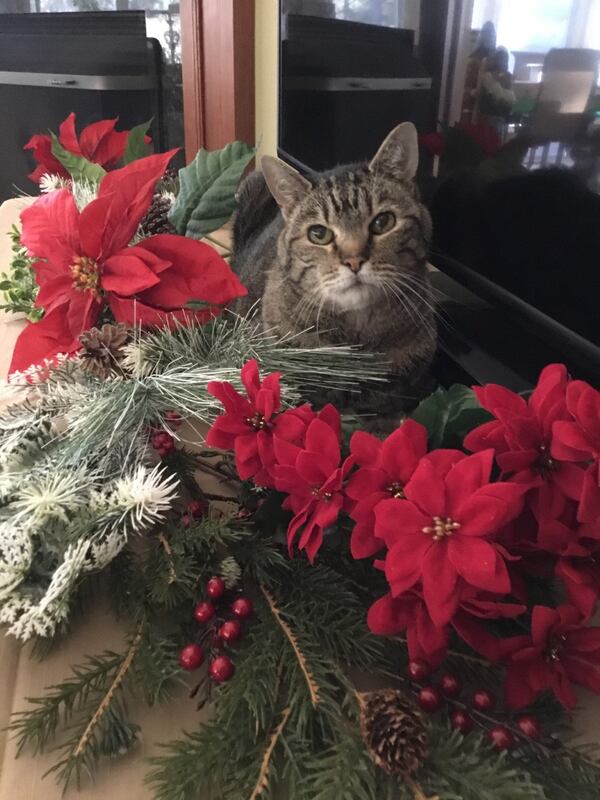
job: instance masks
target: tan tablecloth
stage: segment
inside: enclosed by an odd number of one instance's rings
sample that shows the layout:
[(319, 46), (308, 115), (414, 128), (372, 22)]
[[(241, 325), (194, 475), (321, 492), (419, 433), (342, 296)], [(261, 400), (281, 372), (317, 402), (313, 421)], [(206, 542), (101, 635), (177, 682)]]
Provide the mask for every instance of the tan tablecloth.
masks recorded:
[[(106, 649), (120, 650), (124, 643), (124, 632), (107, 613), (101, 605), (75, 628), (71, 637), (56, 652), (41, 663), (28, 659), (28, 647), (21, 651), (13, 639), (0, 637), (0, 800), (37, 800), (41, 795), (46, 800), (60, 800), (61, 792), (50, 776), (42, 781), (42, 775), (54, 761), (53, 754), (32, 757), (26, 753), (15, 761), (15, 747), (3, 731), (12, 712), (27, 707), (24, 698), (43, 694), (44, 688), (67, 677), (70, 665), (78, 663), (88, 654), (98, 653)], [(158, 744), (178, 737), (183, 729), (195, 729), (201, 717), (195, 710), (195, 704), (182, 692), (164, 708), (149, 709), (141, 707), (132, 714), (133, 720), (142, 726), (142, 738), (133, 752), (118, 760), (104, 761), (93, 785), (85, 784), (80, 796), (92, 800), (144, 800), (153, 796), (143, 782), (147, 767), (146, 758), (156, 753)], [(600, 698), (582, 691), (577, 721), (583, 740), (594, 741), (600, 740)], [(10, 240), (1, 232), (10, 230), (26, 200), (11, 200), (0, 206), (0, 273), (10, 261)], [(24, 323), (0, 314), (0, 379), (6, 375), (14, 342)], [(75, 797), (77, 793), (73, 789), (68, 795)]]

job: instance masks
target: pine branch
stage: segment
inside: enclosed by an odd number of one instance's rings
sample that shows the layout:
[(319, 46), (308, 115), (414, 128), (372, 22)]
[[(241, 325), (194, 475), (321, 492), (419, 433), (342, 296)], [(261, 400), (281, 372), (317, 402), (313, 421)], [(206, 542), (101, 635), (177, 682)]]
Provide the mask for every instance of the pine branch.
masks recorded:
[(165, 552), (166, 556), (169, 566), (169, 573), (167, 582), (169, 586), (177, 580), (177, 575), (173, 564), (173, 560), (172, 556), (173, 552), (171, 547), (163, 533), (159, 533), (158, 539)]
[(256, 785), (250, 797), (250, 800), (256, 800), (269, 785), (269, 769), (273, 752), (282, 734), (292, 709), (288, 707), (283, 711), (281, 720), (273, 732), (271, 736), (263, 757), (259, 774)]
[(271, 593), (261, 584), (260, 589), (265, 598), (272, 613), (288, 640), (294, 652), (301, 670), (305, 678), (312, 704), (314, 709), (320, 704), (319, 687), (316, 683), (308, 667), (307, 662), (299, 646), (296, 638), (290, 627), (283, 618), (281, 612), (277, 606)]
[(140, 645), (142, 637), (142, 632), (139, 628), (132, 642), (109, 687), (78, 741), (70, 757), (75, 759), (79, 758), (85, 749), (95, 728), (110, 706), (116, 691), (120, 688), (132, 664)]
[(100, 656), (90, 657), (85, 664), (73, 667), (74, 676), (50, 688), (49, 693), (42, 697), (27, 698), (28, 702), (37, 706), (33, 709), (15, 713), (9, 729), (17, 740), (17, 750), (19, 754), (27, 746), (31, 747), (34, 753), (43, 751), (47, 743), (55, 734), (59, 723), (65, 724), (69, 722), (73, 714), (84, 706), (90, 696), (101, 689), (108, 676), (118, 670), (124, 659), (124, 655), (108, 651)]
[(463, 800), (548, 800), (541, 785), (533, 781), (527, 771), (512, 763), (507, 753), (498, 753), (480, 736), (472, 734), (464, 737), (456, 731), (452, 731), (446, 724), (434, 728), (431, 744), (432, 748), (429, 759), (419, 775), (421, 785), (434, 790), (443, 797), (454, 796)]

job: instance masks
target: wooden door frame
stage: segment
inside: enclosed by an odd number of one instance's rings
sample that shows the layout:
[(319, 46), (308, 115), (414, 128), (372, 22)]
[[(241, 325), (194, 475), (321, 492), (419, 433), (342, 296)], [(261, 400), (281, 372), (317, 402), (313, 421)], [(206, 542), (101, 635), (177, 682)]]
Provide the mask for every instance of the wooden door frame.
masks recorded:
[(252, 145), (255, 139), (255, 79), (254, 68), (255, 0), (180, 0), (184, 126), (186, 159), (189, 163), (201, 146), (210, 149), (219, 148), (236, 139), (240, 139)]

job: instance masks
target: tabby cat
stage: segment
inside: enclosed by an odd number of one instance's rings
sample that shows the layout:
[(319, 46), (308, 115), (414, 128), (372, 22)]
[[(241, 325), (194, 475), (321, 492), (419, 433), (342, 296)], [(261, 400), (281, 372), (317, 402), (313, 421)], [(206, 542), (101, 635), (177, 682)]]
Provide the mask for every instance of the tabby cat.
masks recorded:
[(234, 223), (233, 266), (250, 292), (240, 308), (242, 312), (261, 298), (264, 327), (278, 334), (296, 333), (295, 345), (340, 344), (360, 345), (389, 363), (393, 381), (373, 408), (373, 396), (369, 391), (369, 406), (383, 414), (411, 405), (428, 389), (427, 378), (436, 343), (435, 315), (426, 268), (426, 254), (431, 232), (430, 216), (420, 201), (414, 180), (418, 162), (417, 129), (410, 123), (402, 123), (389, 134), (370, 163), (339, 167), (331, 171), (305, 177), (278, 159), (266, 156), (262, 160), (262, 174), (256, 171), (243, 182), (238, 195), (239, 207)]

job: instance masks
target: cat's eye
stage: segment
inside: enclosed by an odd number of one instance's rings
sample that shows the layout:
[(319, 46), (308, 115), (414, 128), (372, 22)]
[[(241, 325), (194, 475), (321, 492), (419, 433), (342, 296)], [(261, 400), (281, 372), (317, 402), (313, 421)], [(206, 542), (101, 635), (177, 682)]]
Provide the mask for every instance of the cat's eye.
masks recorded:
[(323, 246), (332, 242), (334, 238), (334, 232), (329, 228), (318, 223), (317, 225), (313, 225), (308, 228), (308, 238), (312, 243)]
[(370, 231), (375, 235), (381, 235), (391, 230), (394, 226), (396, 222), (395, 215), (391, 212), (381, 212), (372, 221), (370, 225)]

